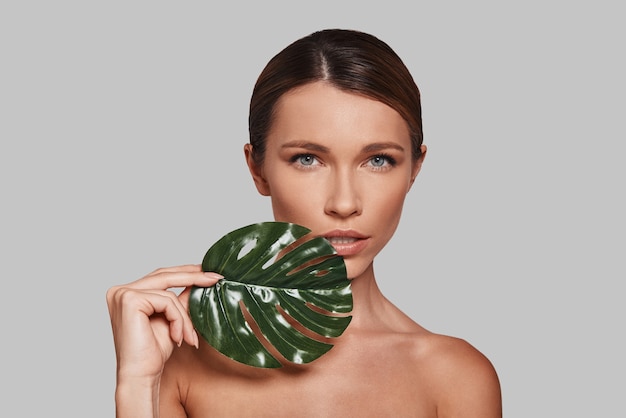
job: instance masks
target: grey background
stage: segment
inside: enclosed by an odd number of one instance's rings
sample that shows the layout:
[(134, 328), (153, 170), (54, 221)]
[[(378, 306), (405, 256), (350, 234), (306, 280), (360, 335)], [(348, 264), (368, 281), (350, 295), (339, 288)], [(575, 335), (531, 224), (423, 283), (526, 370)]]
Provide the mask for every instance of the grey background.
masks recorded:
[(408, 199), (400, 229), (376, 263), (380, 284), (387, 296), (427, 329), (465, 338), (493, 360), (502, 381), (505, 417), (558, 417), (624, 416), (624, 358), (624, 214), (624, 24), (616, 2), (547, 1), (507, 2), (378, 2), (368, 7), (359, 2), (262, 2), (258, 5), (150, 1), (69, 2), (8, 2), (0, 4), (0, 144), (2, 303), (2, 385), (0, 415), (31, 417), (47, 412), (69, 417), (113, 417), (115, 359), (104, 295), (109, 286), (134, 280), (158, 267), (199, 262), (212, 242), (236, 227), (272, 218), (268, 200), (256, 194), (243, 160), (242, 146), (247, 140), (247, 106), (253, 82), (268, 59), (293, 40), (320, 28), (339, 27), (366, 30), (388, 42), (405, 60), (422, 91), (427, 160)]

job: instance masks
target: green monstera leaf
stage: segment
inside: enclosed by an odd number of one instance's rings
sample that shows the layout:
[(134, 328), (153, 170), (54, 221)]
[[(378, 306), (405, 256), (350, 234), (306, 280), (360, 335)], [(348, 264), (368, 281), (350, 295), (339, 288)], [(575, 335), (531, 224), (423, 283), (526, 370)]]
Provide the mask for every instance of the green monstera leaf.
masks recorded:
[(262, 222), (234, 230), (223, 237), (208, 250), (203, 260), (202, 269), (219, 273), (225, 277), (210, 288), (193, 287), (189, 299), (189, 312), (195, 328), (206, 341), (223, 354), (239, 362), (257, 367), (274, 368), (280, 367), (284, 364), (268, 351), (267, 345), (274, 347), (285, 360), (298, 364), (309, 363), (329, 351), (334, 346), (323, 339), (340, 336), (351, 321), (352, 295), (343, 260), (326, 239), (319, 237), (307, 237), (311, 230), (295, 224), (279, 222)]

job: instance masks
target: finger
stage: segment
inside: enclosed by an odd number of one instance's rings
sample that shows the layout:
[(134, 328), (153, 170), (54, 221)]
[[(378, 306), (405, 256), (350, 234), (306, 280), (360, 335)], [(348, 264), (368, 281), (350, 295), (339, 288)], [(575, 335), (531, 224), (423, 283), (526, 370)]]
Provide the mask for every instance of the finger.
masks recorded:
[(180, 346), (185, 336), (185, 329), (190, 326), (185, 323), (190, 321), (189, 317), (176, 297), (170, 294), (151, 294), (154, 296), (149, 298), (149, 300), (155, 313), (160, 313), (168, 321), (170, 338), (179, 346)]
[(201, 264), (184, 264), (186, 265), (171, 266), (159, 268), (153, 271), (146, 276), (148, 276), (156, 274), (174, 272), (179, 272), (183, 271), (190, 272), (195, 272), (202, 271)]
[(167, 321), (169, 337), (178, 344), (182, 341), (185, 325), (186, 313), (183, 306), (175, 295), (168, 291), (147, 291), (132, 289), (125, 287), (118, 290), (112, 297), (111, 302), (116, 307), (112, 312), (117, 314), (112, 316), (112, 321), (126, 337), (130, 341), (139, 336), (157, 331), (150, 328), (150, 322), (162, 320)]
[(188, 301), (191, 290), (191, 286), (183, 290), (177, 298), (179, 303), (189, 319), (185, 321), (184, 336), (186, 342), (198, 348), (198, 336), (190, 316), (189, 315)]
[(143, 298), (144, 304), (139, 310), (148, 316), (155, 314), (162, 314), (164, 318), (168, 321), (170, 337), (179, 347), (184, 339), (189, 345), (196, 345), (197, 341), (191, 320), (185, 307), (174, 293), (170, 291), (147, 291), (141, 293)]
[(146, 293), (152, 293), (156, 295), (165, 296), (171, 298), (173, 303), (175, 304), (181, 315), (182, 321), (182, 328), (180, 328), (178, 323), (172, 326), (171, 330), (172, 336), (175, 339), (176, 343), (180, 345), (182, 339), (192, 346), (198, 347), (198, 337), (193, 324), (189, 315), (188, 306), (188, 300), (191, 289), (190, 287), (184, 289), (178, 297), (172, 291), (149, 291)]
[(189, 288), (185, 288), (179, 295), (178, 298), (181, 304), (186, 311), (188, 311), (188, 304), (189, 296), (191, 291), (191, 287), (187, 287)]
[(224, 276), (211, 272), (203, 272), (199, 270), (197, 271), (165, 271), (152, 274), (129, 284), (128, 287), (135, 289), (160, 289), (164, 290), (169, 288), (180, 287), (188, 287), (194, 285), (201, 287), (208, 287), (213, 285)]
[(176, 292), (169, 290), (165, 290), (150, 289), (146, 290), (139, 290), (143, 294), (151, 294), (169, 298), (172, 302), (172, 303), (176, 305), (177, 309), (182, 312), (187, 312), (187, 305), (180, 300), (180, 296), (175, 293)]

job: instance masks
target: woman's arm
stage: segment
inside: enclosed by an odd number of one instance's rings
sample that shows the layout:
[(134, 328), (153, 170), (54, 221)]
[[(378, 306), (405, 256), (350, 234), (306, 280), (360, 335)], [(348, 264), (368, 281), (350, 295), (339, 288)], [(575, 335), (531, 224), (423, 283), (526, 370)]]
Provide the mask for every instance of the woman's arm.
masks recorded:
[[(108, 290), (106, 297), (110, 315), (117, 360), (116, 413), (118, 418), (158, 417), (160, 377), (165, 363), (171, 355), (175, 344), (179, 346), (184, 342), (197, 347), (198, 338), (187, 312), (187, 304), (189, 293), (189, 286), (196, 285), (205, 287), (214, 285), (222, 276), (214, 273), (203, 273), (199, 265), (186, 265), (176, 267), (159, 269), (136, 281), (125, 285), (115, 286)], [(168, 289), (181, 287), (187, 288), (179, 295)]]

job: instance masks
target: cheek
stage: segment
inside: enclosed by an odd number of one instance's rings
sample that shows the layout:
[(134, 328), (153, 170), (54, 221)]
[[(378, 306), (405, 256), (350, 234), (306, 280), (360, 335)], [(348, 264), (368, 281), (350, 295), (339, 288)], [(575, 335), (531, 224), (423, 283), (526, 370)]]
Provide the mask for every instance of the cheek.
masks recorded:
[(281, 181), (270, 185), (271, 189), (271, 200), (274, 217), (276, 221), (296, 223), (305, 226), (312, 224), (312, 219), (316, 213), (314, 209), (318, 207), (320, 203), (316, 201), (319, 197), (319, 193), (312, 193), (309, 188), (305, 187), (299, 182), (285, 178)]
[(366, 208), (369, 208), (368, 218), (375, 224), (375, 230), (380, 232), (380, 237), (386, 242), (394, 233), (399, 223), (401, 216), (406, 195), (406, 188), (402, 187), (391, 188), (388, 184), (386, 188), (380, 188), (381, 192), (377, 193), (372, 193)]
[(380, 184), (370, 183), (368, 193), (367, 193), (370, 210), (389, 220), (390, 218), (399, 217), (403, 207), (408, 187), (406, 187), (403, 181), (398, 181), (394, 182), (381, 182)]

